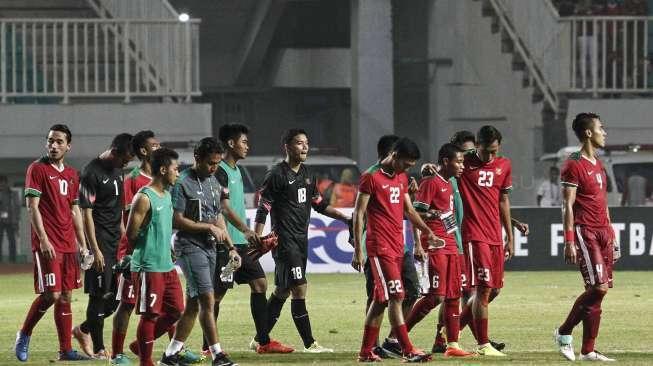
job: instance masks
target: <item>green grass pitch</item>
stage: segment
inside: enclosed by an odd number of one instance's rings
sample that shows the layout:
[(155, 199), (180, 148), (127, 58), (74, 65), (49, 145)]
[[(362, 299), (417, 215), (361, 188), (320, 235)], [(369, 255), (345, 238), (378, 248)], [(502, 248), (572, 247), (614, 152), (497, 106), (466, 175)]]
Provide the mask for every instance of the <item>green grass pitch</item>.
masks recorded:
[[(312, 355), (299, 353), (287, 355), (257, 355), (246, 348), (254, 333), (249, 304), (249, 287), (241, 286), (230, 292), (222, 303), (219, 327), (222, 345), (240, 365), (353, 365), (361, 342), (364, 306), (364, 280), (362, 275), (309, 275), (308, 307), (315, 337), (322, 344), (337, 351), (333, 354)], [(434, 363), (475, 365), (480, 364), (537, 364), (541, 365), (566, 364), (553, 348), (552, 331), (563, 320), (575, 298), (583, 288), (578, 272), (508, 272), (503, 292), (490, 307), (490, 337), (507, 343), (508, 357), (504, 360), (475, 358), (462, 360), (447, 360), (438, 355), (434, 357)], [(615, 277), (615, 288), (610, 291), (603, 303), (603, 313), (600, 336), (597, 341), (597, 349), (617, 359), (621, 365), (653, 365), (653, 306), (651, 272), (616, 272)], [(55, 358), (58, 347), (56, 332), (50, 310), (33, 332), (28, 363), (20, 363), (15, 359), (12, 348), (16, 330), (20, 328), (27, 310), (34, 297), (31, 274), (2, 275), (0, 318), (0, 365), (45, 365)], [(299, 349), (302, 343), (294, 327), (288, 303), (271, 336)], [(418, 347), (431, 350), (436, 314), (431, 314), (412, 331), (411, 338)], [(82, 321), (87, 299), (81, 290), (74, 293), (73, 308), (75, 325)], [(201, 345), (201, 331), (197, 323), (188, 343), (196, 351)], [(461, 343), (467, 349), (472, 349), (474, 343), (469, 330), (461, 333)], [(167, 336), (156, 342), (154, 357), (157, 361), (167, 343)], [(105, 325), (105, 344), (110, 347), (112, 321), (110, 317)], [(134, 339), (137, 317), (132, 316), (127, 342)], [(575, 329), (575, 349), (579, 351), (582, 326)], [(107, 360), (73, 364), (101, 365)], [(386, 360), (383, 364), (399, 364), (398, 360)], [(388, 330), (386, 318), (382, 334)], [(135, 365), (138, 360), (128, 352)]]

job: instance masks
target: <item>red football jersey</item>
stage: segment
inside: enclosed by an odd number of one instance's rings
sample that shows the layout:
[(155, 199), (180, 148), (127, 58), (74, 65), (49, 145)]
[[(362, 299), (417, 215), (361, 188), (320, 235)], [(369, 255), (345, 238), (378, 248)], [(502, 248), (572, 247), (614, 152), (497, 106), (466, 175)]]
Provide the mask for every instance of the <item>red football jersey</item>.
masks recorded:
[[(456, 254), (458, 253), (455, 235), (457, 228), (455, 219), (454, 198), (453, 187), (451, 183), (438, 174), (422, 180), (415, 198), (414, 206), (419, 209), (426, 211), (433, 209), (441, 211), (441, 219), (427, 220), (426, 223), (437, 237), (445, 240), (445, 247), (436, 250), (443, 254)], [(427, 251), (429, 245), (428, 241), (428, 236), (422, 233), (421, 238), (422, 247)]]
[(478, 241), (494, 245), (503, 245), (502, 231), (499, 208), (500, 196), (503, 192), (509, 192), (512, 188), (511, 165), (510, 160), (504, 157), (497, 156), (491, 162), (483, 163), (474, 151), (465, 155), (464, 170), (459, 182), (459, 186), (464, 208), (464, 217), (462, 225), (462, 237), (464, 242)]
[(609, 223), (607, 209), (607, 178), (602, 162), (597, 157), (594, 163), (584, 156), (579, 151), (570, 155), (569, 159), (564, 164), (561, 171), (561, 185), (577, 187), (576, 194), (576, 199), (573, 206), (574, 220), (574, 224), (593, 227), (609, 227)]
[[(35, 196), (40, 198), (38, 208), (43, 220), (43, 224), (47, 237), (57, 253), (73, 253), (78, 252), (71, 208), (73, 204), (78, 204), (79, 178), (78, 172), (73, 168), (66, 166), (60, 171), (46, 160), (42, 159), (32, 163), (28, 168), (26, 176), (25, 196)], [(33, 227), (31, 236), (32, 242), (32, 251), (40, 250), (40, 241)]]
[[(138, 191), (143, 187), (147, 185), (151, 182), (152, 178), (146, 174), (138, 167), (135, 167), (125, 179), (123, 184), (124, 188), (124, 207), (125, 211), (130, 211), (133, 198)], [(131, 253), (134, 249), (130, 250), (126, 236), (127, 235), (122, 235), (117, 250), (117, 259), (119, 260), (126, 255)], [(128, 216), (125, 212), (123, 216), (124, 221), (126, 226)]]
[(405, 173), (389, 175), (380, 168), (373, 172), (363, 174), (360, 179), (359, 192), (371, 195), (367, 208), (367, 221), (366, 248), (368, 256), (375, 256), (380, 255), (396, 257), (403, 256), (404, 249), (403, 226), (404, 201), (408, 186), (408, 180)]

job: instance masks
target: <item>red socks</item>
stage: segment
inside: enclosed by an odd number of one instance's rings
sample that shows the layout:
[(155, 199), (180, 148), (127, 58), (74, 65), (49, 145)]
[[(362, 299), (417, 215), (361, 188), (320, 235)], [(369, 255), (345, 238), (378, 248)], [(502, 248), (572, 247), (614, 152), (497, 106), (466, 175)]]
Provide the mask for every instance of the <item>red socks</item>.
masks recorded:
[(71, 340), (72, 336), (72, 318), (71, 303), (58, 301), (54, 306), (54, 319), (57, 330), (60, 351), (64, 352), (72, 350)]
[(408, 331), (409, 331), (418, 323), (431, 312), (431, 310), (437, 306), (437, 301), (436, 297), (431, 295), (427, 295), (416, 302), (414, 306), (408, 316), (405, 323)]
[(409, 338), (406, 323), (401, 325), (393, 328), (392, 329), (404, 353), (409, 353), (413, 351), (413, 346)]
[(168, 333), (170, 339), (172, 339), (174, 335), (176, 328), (175, 324), (179, 317), (174, 317), (168, 314), (156, 318), (156, 324), (155, 322), (154, 335), (155, 339), (157, 339), (163, 335), (163, 334)]
[(139, 356), (141, 365), (153, 365), (152, 356), (152, 352), (155, 339), (154, 333), (155, 325), (156, 324), (154, 319), (150, 319), (142, 316), (137, 329), (137, 341), (139, 348)]
[(577, 298), (566, 320), (559, 328), (559, 333), (563, 335), (570, 335), (574, 327), (584, 319), (590, 311), (590, 307), (596, 305), (600, 310), (600, 306), (605, 293), (603, 292), (592, 289), (588, 289)]
[(123, 352), (124, 343), (126, 335), (125, 333), (120, 333), (114, 329), (112, 332), (112, 353), (111, 357), (114, 358), (119, 354), (122, 354)]
[(380, 330), (380, 327), (369, 326), (365, 326), (364, 331), (362, 344), (360, 354), (362, 355), (366, 355), (372, 352), (373, 349), (376, 344)]
[(595, 339), (597, 338), (601, 317), (602, 310), (600, 308), (600, 302), (598, 305), (594, 305), (590, 311), (586, 315), (585, 319), (583, 319), (583, 336), (581, 352), (583, 354), (587, 354), (595, 350), (594, 349)]
[(460, 315), (460, 327), (459, 329), (461, 330), (465, 328), (465, 326), (469, 326), (469, 328), (474, 337), (477, 338), (476, 334), (476, 328), (474, 325), (473, 318), (473, 314), (471, 308), (471, 304), (467, 304), (463, 306), (463, 309)]
[(474, 319), (474, 323), (476, 328), (476, 335), (477, 343), (480, 345), (489, 343), (488, 328), (488, 320), (486, 317), (485, 319), (481, 318), (479, 319)]
[(44, 297), (40, 294), (33, 302), (29, 310), (25, 320), (21, 329), (21, 332), (26, 335), (31, 336), (32, 331), (41, 318), (42, 318), (49, 308), (54, 303), (45, 301)]
[(444, 319), (446, 326), (447, 342), (457, 342), (460, 329), (459, 299), (445, 299)]

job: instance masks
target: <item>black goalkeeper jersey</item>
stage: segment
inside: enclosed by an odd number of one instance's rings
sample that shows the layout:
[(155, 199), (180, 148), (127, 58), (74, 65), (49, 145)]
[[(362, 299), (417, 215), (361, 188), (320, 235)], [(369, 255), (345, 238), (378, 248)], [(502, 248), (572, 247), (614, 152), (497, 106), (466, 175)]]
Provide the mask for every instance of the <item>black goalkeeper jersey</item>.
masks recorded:
[(80, 181), (80, 208), (91, 208), (93, 219), (95, 226), (95, 235), (101, 250), (106, 254), (115, 255), (120, 237), (120, 226), (122, 217), (123, 201), (123, 176), (121, 170), (110, 165), (110, 162), (99, 158), (95, 158), (84, 167)]
[(305, 165), (301, 164), (297, 174), (292, 170), (287, 162), (283, 161), (272, 168), (267, 172), (261, 190), (261, 195), (256, 219), (257, 223), (264, 223), (268, 212), (270, 212), (272, 229), (279, 235), (279, 246), (273, 252), (274, 258), (283, 258), (289, 255), (301, 254), (306, 257), (308, 246), (308, 229), (312, 207), (321, 212), (326, 208), (327, 204), (322, 198), (317, 188), (315, 177)]

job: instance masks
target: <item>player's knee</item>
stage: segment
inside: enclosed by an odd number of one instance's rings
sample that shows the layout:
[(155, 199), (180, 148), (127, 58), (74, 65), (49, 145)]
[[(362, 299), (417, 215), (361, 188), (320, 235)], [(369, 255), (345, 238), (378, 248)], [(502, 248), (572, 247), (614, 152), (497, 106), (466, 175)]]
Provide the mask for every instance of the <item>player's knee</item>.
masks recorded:
[(276, 287), (273, 293), (276, 298), (284, 300), (287, 299), (290, 295), (290, 290), (286, 288), (282, 288)]
[(61, 293), (59, 292), (43, 292), (45, 293), (41, 294), (43, 301), (44, 299), (47, 303), (52, 304), (58, 301), (61, 297)]
[(199, 311), (199, 296), (196, 296), (196, 297), (188, 299), (186, 303), (185, 307), (183, 311), (185, 314), (192, 315), (196, 315)]
[(266, 293), (267, 289), (267, 280), (264, 278), (260, 278), (250, 282), (250, 286), (252, 293)]
[(72, 300), (72, 292), (68, 291), (63, 291), (65, 292), (61, 292), (57, 300), (55, 300), (61, 303), (70, 303)]
[(290, 289), (291, 294), (293, 299), (304, 299), (306, 295), (307, 290), (307, 286), (308, 285), (304, 284), (303, 285), (295, 286)]
[(204, 293), (199, 295), (198, 297), (199, 305), (201, 308), (208, 309), (213, 309), (215, 303), (215, 299), (213, 293), (211, 292), (207, 292), (209, 293)]

